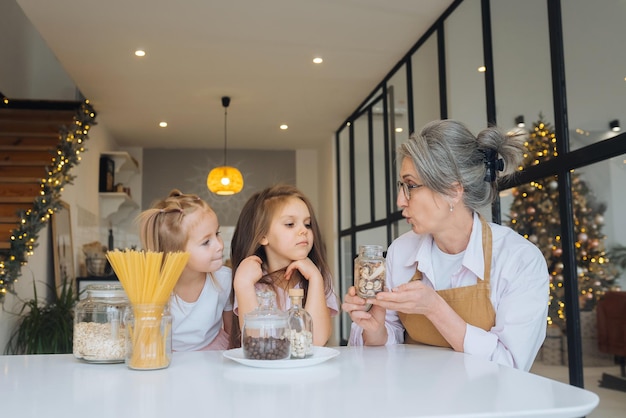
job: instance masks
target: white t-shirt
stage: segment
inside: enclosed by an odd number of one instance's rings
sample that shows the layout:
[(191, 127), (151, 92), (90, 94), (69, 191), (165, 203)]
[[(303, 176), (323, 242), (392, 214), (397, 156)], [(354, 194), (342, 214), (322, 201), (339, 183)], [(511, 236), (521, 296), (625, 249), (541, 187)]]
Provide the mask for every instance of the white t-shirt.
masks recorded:
[[(467, 324), (464, 342), (464, 352), (523, 370), (529, 370), (546, 335), (549, 289), (549, 275), (545, 259), (537, 247), (508, 227), (490, 223), (492, 232), (491, 291), (490, 298), (496, 313), (496, 323), (489, 331)], [(396, 239), (389, 247), (386, 259), (386, 272), (387, 286), (391, 289), (410, 280), (418, 263), (425, 285), (438, 289), (432, 279), (438, 267), (433, 265), (432, 252), (433, 240), (431, 235), (419, 235), (409, 231)], [(475, 214), (471, 236), (463, 257), (461, 269), (450, 277), (450, 288), (474, 285), (484, 276), (484, 263), (482, 243), (482, 227), (477, 214)], [(404, 343), (404, 329), (395, 310), (386, 312), (387, 344)], [(362, 329), (353, 322), (350, 336), (349, 345), (363, 345)]]
[(459, 274), (462, 267), (462, 263), (465, 251), (463, 251), (457, 254), (449, 254), (445, 253), (436, 245), (432, 245), (431, 255), (433, 263), (437, 268), (434, 276), (431, 280), (434, 290), (443, 290), (451, 288), (452, 277)]
[(217, 286), (208, 274), (204, 286), (196, 302), (189, 303), (174, 295), (170, 299), (170, 310), (173, 318), (172, 331), (172, 350), (177, 351), (194, 351), (203, 349), (213, 341), (222, 327), (222, 315), (224, 311), (232, 311), (232, 305), (230, 299), (232, 276), (232, 272), (230, 268), (223, 266), (217, 271), (213, 273)]

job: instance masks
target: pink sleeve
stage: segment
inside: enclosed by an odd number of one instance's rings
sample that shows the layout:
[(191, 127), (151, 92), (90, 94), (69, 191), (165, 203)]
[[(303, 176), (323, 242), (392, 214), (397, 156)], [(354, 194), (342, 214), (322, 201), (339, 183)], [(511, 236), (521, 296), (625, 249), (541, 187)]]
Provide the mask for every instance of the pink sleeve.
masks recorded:
[(326, 300), (327, 306), (331, 311), (331, 317), (333, 317), (337, 315), (339, 311), (339, 308), (338, 299), (333, 290), (331, 293), (326, 295)]

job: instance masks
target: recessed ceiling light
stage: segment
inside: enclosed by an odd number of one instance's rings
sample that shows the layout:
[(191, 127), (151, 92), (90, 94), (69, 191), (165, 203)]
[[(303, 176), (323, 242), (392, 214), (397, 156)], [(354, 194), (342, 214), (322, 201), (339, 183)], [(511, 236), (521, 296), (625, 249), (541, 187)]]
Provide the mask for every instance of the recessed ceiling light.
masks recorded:
[(403, 128), (399, 127), (397, 128), (395, 128), (395, 132), (399, 132), (397, 133), (403, 132)]
[(282, 124), (281, 126), (280, 124), (280, 129), (282, 130), (286, 130), (288, 129), (288, 125), (284, 124)]
[(159, 126), (163, 128), (167, 127), (168, 125), (168, 123), (164, 121), (163, 121), (159, 123)]
[(319, 64), (323, 62), (323, 59), (320, 57), (315, 57), (313, 60), (314, 63)]
[(482, 66), (478, 67), (478, 72), (486, 72), (486, 68), (485, 66)]
[(143, 50), (139, 49), (135, 51), (135, 55), (138, 57), (144, 57), (146, 54), (147, 53)]

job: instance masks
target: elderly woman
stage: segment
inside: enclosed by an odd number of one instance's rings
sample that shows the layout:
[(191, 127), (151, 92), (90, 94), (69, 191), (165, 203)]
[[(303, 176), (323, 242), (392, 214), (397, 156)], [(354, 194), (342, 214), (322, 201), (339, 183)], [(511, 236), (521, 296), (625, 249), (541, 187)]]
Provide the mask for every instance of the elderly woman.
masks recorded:
[(492, 203), (497, 195), (496, 183), (500, 177), (514, 172), (523, 158), (523, 138), (518, 135), (507, 135), (495, 128), (486, 128), (475, 137), (462, 123), (450, 120), (439, 120), (428, 124), (398, 149), (401, 165), (397, 203), (412, 230), (397, 238), (389, 247), (386, 259), (388, 289), (367, 300), (358, 297), (353, 286), (347, 292), (342, 307), (353, 320), (349, 345), (379, 345), (405, 343), (421, 343), (450, 348), (524, 370), (529, 370), (545, 337), (549, 289), (549, 277), (546, 262), (538, 248), (510, 228), (487, 222), (477, 211)]

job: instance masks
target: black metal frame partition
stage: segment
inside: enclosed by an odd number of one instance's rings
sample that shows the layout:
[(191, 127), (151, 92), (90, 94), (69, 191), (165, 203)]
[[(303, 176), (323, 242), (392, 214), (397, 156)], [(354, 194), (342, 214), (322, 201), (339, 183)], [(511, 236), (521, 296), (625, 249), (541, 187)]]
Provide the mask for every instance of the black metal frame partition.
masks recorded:
[[(435, 34), (437, 38), (438, 70), (440, 102), (440, 117), (444, 119), (448, 117), (444, 27), (444, 22), (464, 0), (456, 0), (394, 67), (336, 132), (337, 184), (338, 239), (350, 238), (352, 258), (356, 257), (356, 236), (357, 232), (385, 226), (388, 244), (392, 241), (394, 223), (402, 219), (401, 213), (393, 208), (393, 199), (396, 195), (394, 174), (396, 170), (394, 136), (389, 134), (394, 129), (389, 124), (387, 115), (393, 114), (389, 98), (394, 92), (386, 86), (391, 78), (404, 64), (407, 72), (409, 130), (414, 130), (411, 72), (411, 57), (431, 35)], [(560, 218), (562, 223), (564, 277), (576, 277), (572, 196), (570, 170), (612, 158), (626, 153), (626, 143), (624, 134), (569, 152), (569, 133), (566, 94), (563, 36), (560, 0), (546, 0), (548, 17), (555, 124), (555, 132), (558, 139), (558, 157), (525, 170), (512, 181), (501, 186), (501, 191), (550, 176), (558, 176)], [(384, 116), (385, 180), (386, 215), (384, 219), (375, 220), (373, 207), (374, 199), (369, 200), (372, 206), (370, 223), (356, 225), (355, 192), (354, 130), (351, 123), (367, 112), (370, 125), (374, 103), (382, 100)], [(583, 371), (580, 315), (576, 280), (565, 280), (566, 326), (568, 344), (569, 380), (572, 385), (583, 387)], [(491, 28), (490, 0), (481, 0), (482, 28), (484, 61), (487, 68), (493, 69), (485, 74), (485, 87), (487, 124), (496, 124), (496, 113), (494, 75)], [(342, 229), (341, 220), (342, 207), (341, 168), (345, 161), (341, 160), (340, 144), (342, 131), (349, 128), (350, 204), (350, 226)], [(368, 130), (370, 157), (370, 189), (374, 191), (372, 167), (372, 133)], [(493, 221), (500, 223), (500, 209), (498, 201), (492, 209)], [(339, 245), (339, 272), (344, 271), (341, 245)], [(348, 284), (340, 280), (339, 294), (344, 295)], [(343, 337), (345, 330), (342, 323), (340, 331), (342, 345), (348, 343)]]

